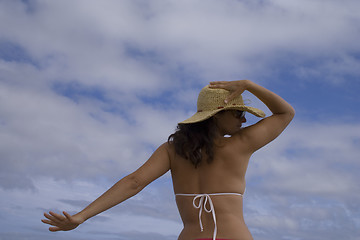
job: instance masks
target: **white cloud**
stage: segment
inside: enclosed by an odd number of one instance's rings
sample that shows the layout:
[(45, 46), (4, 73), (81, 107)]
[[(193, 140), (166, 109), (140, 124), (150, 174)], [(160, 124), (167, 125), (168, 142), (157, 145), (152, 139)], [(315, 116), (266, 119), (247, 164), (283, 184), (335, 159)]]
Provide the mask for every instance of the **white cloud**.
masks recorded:
[[(38, 218), (36, 208), (65, 208), (94, 197), (105, 188), (99, 179), (107, 183), (133, 170), (149, 157), (154, 147), (162, 143), (173, 130), (177, 123), (193, 113), (198, 90), (209, 81), (249, 78), (268, 83), (287, 80), (274, 78), (285, 68), (307, 84), (318, 80), (337, 85), (359, 78), (358, 43), (359, 1), (286, 1), (282, 0), (264, 1), (188, 1), (49, 1), (35, 0), (31, 1), (0, 1), (0, 173), (3, 201), (1, 214), (12, 221), (19, 215), (24, 198), (27, 202), (26, 226), (32, 226), (33, 218)], [(259, 239), (271, 229), (284, 230), (292, 236), (310, 237), (300, 234), (304, 231), (330, 239), (325, 233), (316, 232), (313, 227), (318, 219), (326, 231), (334, 223), (354, 231), (359, 225), (359, 213), (354, 202), (359, 202), (357, 184), (359, 129), (357, 124), (335, 123), (317, 124), (311, 123), (305, 124), (295, 123), (276, 141), (256, 154), (249, 166), (248, 179), (248, 209), (250, 226)], [(143, 221), (150, 224), (154, 218), (161, 218), (170, 228), (153, 238), (166, 240), (175, 226), (172, 207), (166, 204), (172, 194), (155, 184), (151, 190), (167, 198), (154, 200), (154, 196), (145, 192), (154, 206), (166, 206), (166, 213), (173, 217), (167, 218), (141, 198), (134, 200), (125, 211), (134, 215), (134, 222)], [(49, 187), (54, 203), (40, 200)], [(272, 239), (297, 239), (280, 233), (271, 233)], [(118, 218), (109, 213), (107, 220), (115, 229)], [(129, 238), (149, 233), (134, 230), (126, 233)], [(141, 205), (147, 211), (146, 218), (135, 210)], [(65, 179), (72, 182), (64, 187), (58, 183)], [(86, 178), (91, 186), (79, 186)], [(253, 106), (263, 108), (262, 104), (255, 100)], [(12, 206), (6, 209), (6, 202), (13, 202)], [(96, 95), (93, 89), (98, 90), (101, 96)], [(31, 189), (31, 194), (21, 191)], [(347, 239), (356, 239), (347, 234)], [(8, 233), (4, 237), (14, 237)], [(321, 203), (329, 204), (322, 208)], [(73, 183), (73, 189), (67, 189)]]
[[(123, 1), (106, 1), (100, 4), (96, 1), (62, 1), (54, 3), (40, 1), (35, 2), (32, 13), (26, 13), (25, 6), (17, 1), (3, 3), (3, 23), (12, 22), (16, 29), (4, 24), (0, 26), (4, 33), (3, 38), (20, 44), (55, 77), (65, 80), (74, 80), (93, 85), (100, 85), (110, 88), (134, 90), (144, 89), (151, 90), (173, 83), (181, 79), (169, 75), (169, 71), (184, 69), (195, 77), (211, 80), (234, 78), (240, 76), (258, 77), (266, 75), (274, 61), (282, 61), (289, 58), (282, 53), (290, 52), (303, 59), (311, 59), (320, 54), (328, 58), (335, 58), (339, 55), (347, 62), (352, 56), (347, 54), (352, 50), (359, 51), (359, 46), (351, 39), (356, 39), (358, 34), (355, 23), (358, 19), (356, 12), (357, 1), (349, 1), (345, 4), (330, 0), (325, 4), (315, 1), (303, 1), (299, 4), (280, 1), (274, 1), (267, 4), (249, 4), (233, 1), (207, 1), (206, 6), (200, 1), (163, 2), (154, 0), (150, 3)], [(348, 64), (344, 63), (344, 67), (338, 68), (339, 73), (353, 72), (354, 68), (348, 69)], [(304, 67), (300, 66), (298, 72), (304, 72)], [(324, 67), (320, 74), (327, 71), (328, 67)], [(280, 54), (283, 59), (275, 58)], [(311, 74), (310, 70), (303, 74)]]
[[(159, 193), (158, 190), (166, 187), (170, 189), (167, 185), (172, 183), (168, 181), (159, 181), (155, 183), (159, 188), (150, 187), (150, 189), (146, 189), (137, 196), (118, 206), (89, 220), (75, 231), (56, 234), (69, 237), (80, 238), (86, 236), (90, 239), (95, 239), (94, 235), (99, 236), (103, 239), (112, 239), (113, 236), (122, 237), (129, 235), (135, 236), (145, 234), (153, 235), (158, 234), (166, 239), (169, 236), (175, 237), (174, 235), (181, 230), (181, 224), (180, 219), (176, 212), (176, 206), (174, 201), (168, 203), (170, 197), (172, 201), (174, 197), (169, 190)], [(10, 235), (18, 230), (19, 225), (23, 227), (32, 228), (32, 236), (43, 234), (45, 238), (51, 238), (54, 234), (47, 231), (48, 226), (44, 225), (40, 222), (42, 212), (51, 210), (59, 213), (64, 210), (68, 211), (72, 213), (79, 211), (106, 190), (108, 186), (86, 181), (55, 181), (47, 177), (41, 177), (34, 180), (38, 190), (32, 192), (20, 190), (5, 191), (0, 189), (1, 196), (7, 196), (0, 200), (1, 204), (1, 217), (0, 221), (3, 225), (6, 221), (8, 226), (7, 233)], [(24, 194), (26, 194), (26, 204), (24, 204)], [(140, 206), (143, 212), (138, 211)], [(34, 225), (34, 220), (39, 223)], [(25, 215), (28, 217), (19, 217)]]
[[(358, 144), (360, 126), (356, 124), (330, 123), (319, 124), (299, 122), (295, 121), (277, 140), (255, 154), (250, 162), (247, 177), (247, 188), (244, 205), (247, 222), (259, 239), (283, 239), (287, 236), (291, 239), (305, 239), (312, 235), (317, 236), (321, 239), (327, 236), (324, 231), (335, 237), (342, 228), (346, 228), (348, 232), (358, 232), (359, 220), (359, 211), (350, 203), (359, 202), (359, 177), (357, 171), (359, 167), (358, 159), (360, 155)], [(355, 235), (349, 234), (348, 239), (356, 239)], [(270, 230), (275, 228), (280, 232), (274, 231)]]
[[(81, 103), (75, 103), (64, 97), (55, 94), (47, 89), (36, 90), (16, 87), (1, 83), (0, 96), (7, 101), (1, 101), (0, 106), (1, 110), (4, 114), (1, 119), (2, 127), (1, 135), (2, 171), (9, 171), (18, 174), (19, 172), (40, 175), (50, 175), (61, 178), (76, 177), (94, 177), (101, 172), (113, 171), (118, 173), (123, 173), (139, 165), (149, 154), (149, 150), (141, 150), (142, 142), (134, 133), (137, 127), (131, 125), (119, 116), (101, 111), (96, 101)], [(76, 170), (81, 166), (86, 166), (80, 173)], [(101, 122), (93, 116), (100, 114)], [(57, 171), (49, 173), (50, 168)]]
[(356, 124), (302, 124), (298, 123), (290, 126), (286, 133), (268, 146), (254, 155), (255, 160), (250, 163), (248, 175), (251, 178), (260, 175), (272, 174), (264, 183), (263, 187), (274, 190), (278, 189), (286, 192), (293, 193), (300, 192), (304, 194), (312, 193), (341, 196), (352, 196), (352, 193), (358, 191), (357, 180), (357, 174), (351, 170), (359, 167), (358, 158), (360, 154), (357, 144), (359, 137), (360, 127)]

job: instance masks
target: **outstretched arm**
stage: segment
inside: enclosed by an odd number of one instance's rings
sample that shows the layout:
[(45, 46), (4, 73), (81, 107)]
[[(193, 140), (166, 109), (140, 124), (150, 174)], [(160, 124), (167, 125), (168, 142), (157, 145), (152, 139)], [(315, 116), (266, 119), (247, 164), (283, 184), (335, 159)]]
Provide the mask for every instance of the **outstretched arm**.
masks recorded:
[(167, 144), (163, 144), (155, 151), (148, 161), (144, 163), (141, 167), (131, 174), (125, 177), (119, 181), (103, 194), (84, 209), (78, 213), (72, 216), (65, 212), (63, 212), (64, 215), (57, 214), (53, 212), (45, 213), (44, 215), (47, 219), (42, 220), (41, 222), (54, 226), (49, 228), (50, 231), (66, 231), (74, 229), (80, 224), (92, 217), (118, 204), (135, 195), (151, 182), (164, 174), (170, 169), (170, 162), (167, 149)]
[(264, 119), (253, 125), (246, 128), (242, 131), (242, 136), (246, 138), (246, 141), (249, 145), (249, 151), (255, 151), (268, 143), (277, 137), (286, 127), (290, 123), (294, 116), (295, 112), (294, 108), (282, 98), (276, 94), (265, 88), (249, 80), (240, 80), (238, 81), (230, 81), (214, 82), (210, 83), (210, 88), (222, 88), (230, 91), (230, 96), (224, 101), (229, 101), (241, 94), (246, 90), (252, 93), (266, 105), (272, 113), (272, 115)]

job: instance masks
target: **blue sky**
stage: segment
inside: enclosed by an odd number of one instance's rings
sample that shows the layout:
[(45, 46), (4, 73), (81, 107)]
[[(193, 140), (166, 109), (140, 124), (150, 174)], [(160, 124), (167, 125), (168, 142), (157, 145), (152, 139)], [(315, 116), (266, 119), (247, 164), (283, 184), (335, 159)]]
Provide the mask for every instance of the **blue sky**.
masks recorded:
[[(77, 230), (69, 232), (50, 233), (40, 221), (43, 212), (47, 210), (76, 212), (82, 209), (119, 179), (139, 167), (174, 130), (177, 123), (192, 115), (196, 108), (197, 93), (210, 81), (221, 80), (250, 79), (281, 95), (295, 107), (297, 114), (290, 126), (277, 140), (255, 153), (249, 164), (244, 209), (246, 223), (256, 240), (285, 240), (360, 239), (360, 189), (359, 185), (360, 155), (359, 91), (360, 85), (359, 2), (354, 0), (336, 1), (305, 0), (301, 1), (270, 0), (262, 1), (209, 0), (161, 1), (123, 0), (87, 1), (0, 0), (0, 239), (105, 239), (142, 239), (175, 240), (182, 227), (175, 205), (169, 173), (157, 180), (132, 199), (88, 221)], [(251, 105), (269, 111), (248, 92), (245, 97)], [(259, 120), (248, 115), (248, 125)]]

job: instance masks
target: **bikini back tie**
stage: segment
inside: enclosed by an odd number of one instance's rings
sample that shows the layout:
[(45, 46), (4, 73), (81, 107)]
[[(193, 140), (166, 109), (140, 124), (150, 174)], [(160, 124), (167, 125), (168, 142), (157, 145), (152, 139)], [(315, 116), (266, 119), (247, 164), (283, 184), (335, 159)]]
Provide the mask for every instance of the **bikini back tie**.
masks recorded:
[[(214, 227), (213, 240), (216, 240), (217, 230), (217, 226), (215, 210), (212, 200), (210, 196), (215, 196), (232, 195), (243, 196), (243, 194), (235, 193), (212, 193), (210, 194), (176, 194), (176, 196), (193, 196), (193, 207), (197, 209), (199, 209), (199, 219), (200, 229), (202, 233), (203, 231), (203, 226), (201, 218), (203, 210), (208, 213), (212, 213), (213, 220), (215, 225)], [(209, 203), (210, 209), (207, 208), (207, 203)], [(196, 204), (198, 198), (199, 200), (198, 204)]]

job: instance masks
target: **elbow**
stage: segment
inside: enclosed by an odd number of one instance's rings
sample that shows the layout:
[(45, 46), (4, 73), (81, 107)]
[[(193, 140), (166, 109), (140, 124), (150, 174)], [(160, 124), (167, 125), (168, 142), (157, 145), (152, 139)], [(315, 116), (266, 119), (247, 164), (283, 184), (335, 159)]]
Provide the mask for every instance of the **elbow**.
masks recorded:
[(288, 124), (292, 121), (295, 115), (295, 109), (292, 107), (290, 107), (289, 111), (286, 112), (285, 117), (286, 115), (286, 120)]
[(281, 113), (276, 114), (281, 117), (282, 121), (284, 121), (284, 123), (289, 124), (293, 119), (295, 115), (295, 110), (292, 106), (288, 106), (290, 107), (288, 108)]
[(295, 114), (295, 110), (291, 105), (289, 112), (289, 116), (291, 120), (294, 118)]
[(291, 106), (290, 105), (287, 109), (282, 111), (283, 112), (277, 113), (273, 113), (273, 115), (276, 115), (281, 116), (281, 119), (286, 122), (289, 123), (291, 122), (295, 115), (295, 109)]
[(139, 177), (134, 174), (130, 174), (130, 175), (126, 177), (128, 184), (129, 189), (132, 191), (137, 192), (141, 191), (144, 187), (143, 181), (142, 181), (140, 177)]

